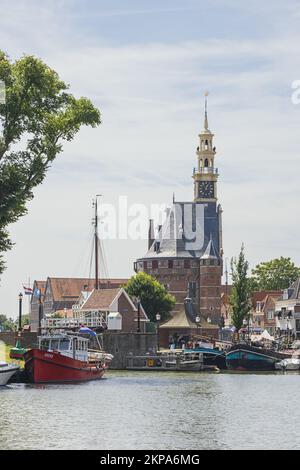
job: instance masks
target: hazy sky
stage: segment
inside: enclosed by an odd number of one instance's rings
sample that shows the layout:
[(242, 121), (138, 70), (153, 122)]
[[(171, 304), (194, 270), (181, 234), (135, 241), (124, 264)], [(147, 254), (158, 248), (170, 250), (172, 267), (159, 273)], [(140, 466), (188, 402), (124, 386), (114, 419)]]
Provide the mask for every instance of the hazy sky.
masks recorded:
[[(300, 265), (299, 209), (300, 175), (299, 153), (300, 143), (300, 106), (292, 103), (292, 82), (300, 78), (300, 5), (295, 1), (244, 2), (229, 0), (202, 1), (198, 0), (173, 1), (35, 0), (0, 0), (0, 47), (14, 59), (25, 53), (37, 55), (58, 72), (62, 79), (69, 83), (74, 95), (90, 97), (101, 110), (103, 123), (98, 129), (82, 129), (72, 143), (68, 143), (50, 170), (43, 185), (35, 190), (35, 199), (28, 205), (29, 213), (10, 228), (16, 246), (7, 256), (7, 269), (1, 279), (0, 294), (0, 313), (17, 316), (17, 297), (23, 283), (29, 278), (42, 280), (49, 276), (88, 276), (92, 210), (90, 202), (96, 193), (104, 194), (103, 202), (116, 204), (119, 195), (127, 196), (130, 204), (170, 203), (175, 190), (177, 200), (191, 200), (193, 195), (192, 170), (196, 162), (197, 137), (203, 122), (203, 91), (209, 90), (209, 126), (214, 131), (217, 150), (216, 164), (220, 172), (218, 188), (219, 200), (224, 209), (223, 222), (225, 256), (229, 258), (237, 254), (243, 241), (251, 265), (282, 255), (291, 257)], [(133, 261), (145, 253), (146, 240), (113, 240), (104, 242), (109, 274), (114, 277), (126, 277), (132, 274)]]

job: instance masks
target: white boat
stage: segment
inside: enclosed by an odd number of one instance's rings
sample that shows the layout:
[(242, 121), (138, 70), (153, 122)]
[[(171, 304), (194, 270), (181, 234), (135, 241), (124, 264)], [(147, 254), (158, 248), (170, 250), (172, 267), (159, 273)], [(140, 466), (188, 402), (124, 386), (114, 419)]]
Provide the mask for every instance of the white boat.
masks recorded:
[(279, 370), (300, 370), (300, 359), (298, 358), (287, 358), (275, 364), (275, 368)]
[(16, 372), (20, 368), (19, 365), (13, 364), (8, 364), (3, 362), (1, 363), (0, 364), (0, 386), (5, 386), (8, 382), (10, 379)]

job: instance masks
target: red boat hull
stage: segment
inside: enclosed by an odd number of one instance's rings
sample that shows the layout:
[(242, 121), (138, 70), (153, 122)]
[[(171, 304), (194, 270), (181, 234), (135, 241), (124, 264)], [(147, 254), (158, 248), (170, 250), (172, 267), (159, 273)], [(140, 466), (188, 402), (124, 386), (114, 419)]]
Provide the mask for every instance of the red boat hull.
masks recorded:
[(57, 352), (50, 352), (37, 349), (32, 349), (25, 353), (25, 368), (28, 379), (31, 383), (56, 383), (77, 382), (94, 380), (99, 379), (105, 374), (106, 366), (100, 368), (95, 366), (63, 355)]

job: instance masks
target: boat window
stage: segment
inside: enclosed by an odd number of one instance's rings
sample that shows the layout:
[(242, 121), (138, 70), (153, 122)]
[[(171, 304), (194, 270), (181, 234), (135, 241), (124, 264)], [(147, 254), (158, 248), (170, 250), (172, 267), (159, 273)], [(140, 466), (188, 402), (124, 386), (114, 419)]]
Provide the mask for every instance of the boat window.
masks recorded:
[(40, 341), (40, 349), (43, 350), (48, 350), (49, 348), (49, 340), (45, 339), (44, 339)]
[(59, 342), (58, 340), (51, 340), (50, 349), (54, 350), (58, 350)]
[(64, 339), (60, 341), (60, 350), (64, 351), (65, 350), (69, 350), (69, 347), (70, 343), (68, 339)]

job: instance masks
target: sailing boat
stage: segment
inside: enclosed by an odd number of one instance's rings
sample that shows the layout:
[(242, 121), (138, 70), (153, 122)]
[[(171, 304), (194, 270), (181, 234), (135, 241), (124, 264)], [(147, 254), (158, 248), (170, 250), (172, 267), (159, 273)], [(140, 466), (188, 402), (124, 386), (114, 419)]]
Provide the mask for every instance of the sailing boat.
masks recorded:
[[(55, 334), (49, 333), (38, 337), (39, 342), (38, 347), (30, 350), (25, 354), (25, 369), (30, 382), (35, 383), (46, 383), (73, 382), (93, 380), (102, 378), (110, 363), (113, 358), (113, 356), (102, 351), (96, 334), (92, 329), (82, 326), (77, 333), (61, 333)], [(97, 196), (94, 204), (95, 210), (94, 226), (95, 248), (95, 289), (99, 289), (98, 260), (98, 251), (99, 247), (98, 232)], [(89, 345), (90, 337), (95, 338), (98, 342), (99, 350), (89, 350)]]

